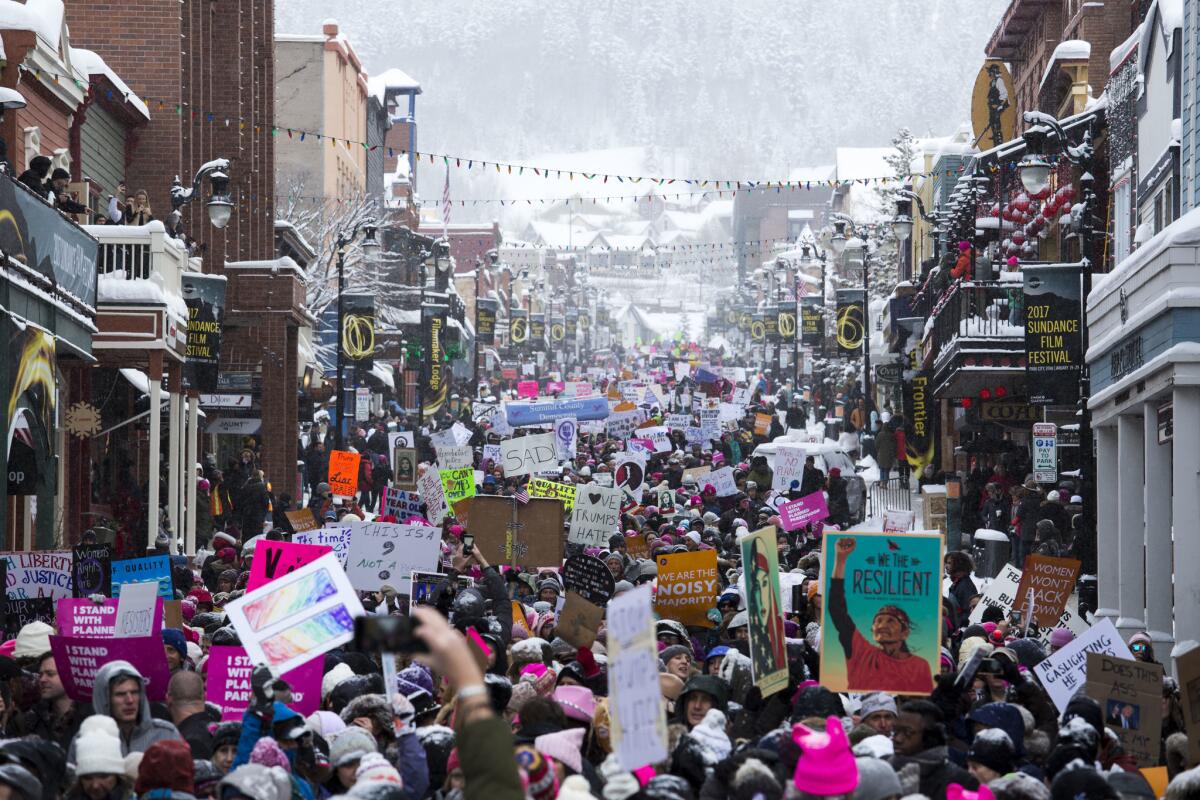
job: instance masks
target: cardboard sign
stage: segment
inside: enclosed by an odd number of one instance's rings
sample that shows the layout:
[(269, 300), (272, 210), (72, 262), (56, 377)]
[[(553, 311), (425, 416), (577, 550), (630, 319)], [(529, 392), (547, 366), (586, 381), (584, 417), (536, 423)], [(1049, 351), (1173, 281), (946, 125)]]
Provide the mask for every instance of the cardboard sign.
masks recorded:
[(228, 603), (224, 608), (253, 663), (268, 665), (276, 675), (282, 674), (353, 639), (354, 618), (365, 614), (356, 592), (334, 554), (330, 553)]
[(884, 511), (883, 520), (883, 532), (888, 533), (906, 533), (912, 530), (915, 520), (915, 511), (909, 510), (901, 510), (889, 509)]
[(607, 608), (608, 695), (613, 749), (623, 770), (634, 770), (648, 764), (664, 761), (668, 756), (668, 735), (664, 699), (656, 680), (649, 680), (658, 673), (658, 659), (650, 585), (643, 585), (614, 598)]
[(293, 511), (285, 511), (284, 513), (293, 533), (316, 530), (321, 527), (321, 523), (317, 520), (313, 511), (311, 508), (305, 508)]
[(111, 596), (111, 551), (107, 545), (83, 545), (72, 548), (72, 597), (90, 597), (94, 595)]
[[(1081, 562), (1074, 559), (1053, 557), (1034, 554), (1027, 556), (1017, 594), (1015, 607), (1021, 610), (1025, 619), (1031, 618), (1043, 627), (1056, 625), (1074, 589)], [(1033, 592), (1033, 609), (1028, 608), (1031, 588)]]
[(1101, 653), (1091, 652), (1087, 654), (1087, 680), (1084, 687), (1085, 694), (1098, 702), (1104, 715), (1105, 725), (1117, 735), (1125, 752), (1132, 755), (1141, 767), (1155, 766), (1159, 761), (1161, 742), (1163, 665), (1121, 659)]
[(614, 483), (624, 494), (635, 502), (640, 504), (642, 500), (642, 494), (646, 486), (646, 457), (642, 454), (626, 452), (617, 456), (614, 468)]
[(437, 461), (439, 469), (443, 471), (452, 469), (467, 468), (473, 467), (474, 457), (473, 449), (469, 446), (452, 446), (437, 447)]
[(119, 597), (121, 585), (125, 583), (146, 582), (154, 581), (158, 583), (158, 596), (168, 600), (174, 598), (173, 585), (169, 555), (160, 555), (141, 558), (119, 560), (112, 563), (111, 587), (114, 595)]
[(1088, 653), (1100, 653), (1132, 661), (1132, 655), (1119, 633), (1107, 617), (1098, 622), (1087, 632), (1034, 666), (1032, 670), (1054, 702), (1060, 713), (1064, 711), (1071, 698), (1087, 681)]
[(471, 531), (476, 535), (476, 545), (490, 563), (516, 565), (533, 568), (559, 564), (562, 560), (564, 511), (561, 502), (533, 497), (527, 504), (520, 504), (508, 497), (479, 495), (472, 499), (472, 520)]
[(557, 469), (558, 465), (557, 450), (553, 433), (544, 433), (501, 441), (501, 465), (504, 470), (505, 477), (515, 477)]
[(642, 418), (640, 411), (631, 410), (612, 414), (605, 421), (605, 430), (607, 435), (614, 440), (624, 440), (633, 435)]
[(352, 530), (349, 524), (330, 524), (318, 530), (293, 534), (292, 541), (295, 544), (316, 545), (329, 547), (342, 565), (345, 566)]
[(124, 583), (120, 589), (115, 626), (115, 634), (116, 638), (147, 637), (152, 635), (156, 614), (156, 610), (160, 599), (157, 595), (157, 583)]
[(426, 505), (426, 518), (435, 525), (441, 525), (445, 517), (449, 512), (449, 508), (438, 469), (430, 467), (417, 480), (419, 495)]
[(720, 588), (718, 576), (715, 550), (694, 551), (658, 556), (658, 588), (655, 598), (655, 611), (664, 618), (677, 620), (685, 625), (712, 628), (714, 624), (707, 616), (708, 611), (715, 607)]
[[(207, 665), (206, 700), (221, 708), (221, 722), (241, 721), (253, 698), (251, 682), (254, 665), (243, 647), (215, 645), (209, 648)], [(315, 658), (279, 676), (291, 687), (292, 697), (289, 707), (304, 717), (320, 708), (321, 683), (323, 668), (323, 659)]]
[(557, 456), (560, 461), (568, 461), (574, 458), (576, 453), (578, 430), (578, 421), (573, 417), (563, 417), (555, 420), (553, 433), (557, 450)]
[(345, 572), (352, 586), (361, 591), (378, 591), (383, 585), (390, 585), (400, 594), (410, 594), (409, 578), (413, 571), (436, 571), (441, 560), (440, 529), (431, 526), (368, 522), (355, 522)]
[(788, 665), (779, 572), (776, 529), (769, 525), (739, 539), (744, 567), (752, 676), (755, 684), (765, 697), (786, 688), (788, 681)]
[(527, 485), (529, 497), (556, 499), (562, 502), (566, 513), (570, 513), (574, 509), (576, 488), (575, 484), (565, 484), (541, 478), (532, 478)]
[(624, 536), (627, 553), (632, 557), (638, 559), (650, 559), (650, 549), (643, 535), (635, 533), (633, 536)]
[(555, 635), (574, 646), (590, 648), (595, 641), (604, 617), (604, 608), (589, 602), (573, 591), (567, 589), (564, 603), (555, 628)]
[(463, 468), (438, 470), (442, 485), (444, 500), (452, 505), (464, 499), (475, 496), (476, 492), (476, 487), (473, 468), (469, 467)]
[(811, 523), (818, 523), (828, 518), (829, 513), (824, 493), (820, 490), (796, 500), (781, 503), (777, 506), (780, 515), (781, 527), (786, 531), (792, 531), (800, 529)]
[(581, 484), (576, 486), (575, 500), (567, 542), (587, 546), (606, 547), (610, 536), (619, 531), (622, 495), (622, 489), (605, 487), (592, 484)]
[(33, 622), (41, 621), (51, 625), (55, 624), (55, 599), (48, 597), (38, 598), (11, 598), (5, 601), (5, 611), (4, 622), (7, 638), (15, 638), (24, 626)]
[(6, 597), (12, 599), (47, 597), (57, 599), (72, 596), (72, 553), (68, 551), (37, 551), (31, 552), (1, 554), (6, 566)]
[(1200, 763), (1200, 647), (1193, 647), (1174, 659), (1180, 690), (1180, 698), (1184, 716), (1189, 748), (1189, 763)]
[(105, 664), (115, 660), (126, 660), (136, 667), (145, 680), (145, 694), (150, 700), (165, 701), (170, 675), (161, 636), (134, 637), (121, 639), (51, 635), (49, 639), (58, 672), (67, 695), (79, 703), (92, 703), (96, 672)]
[[(822, 608), (821, 683), (834, 692), (890, 692), (908, 694), (930, 694), (934, 688), (933, 675), (938, 674), (940, 657), (942, 552), (944, 542), (940, 534), (913, 533), (900, 537), (891, 534), (825, 531), (821, 573), (824, 603)], [(873, 630), (877, 619), (885, 624), (885, 635), (898, 637), (905, 647), (899, 651), (890, 643), (897, 639), (879, 640)]]
[(590, 603), (602, 607), (611, 599), (615, 591), (615, 579), (606, 564), (593, 556), (585, 555), (576, 555), (568, 558), (563, 565), (560, 574), (567, 589), (572, 590)]
[(333, 495), (348, 498), (354, 497), (358, 490), (358, 479), (361, 454), (347, 451), (331, 450), (329, 456), (328, 481)]
[(316, 545), (261, 539), (256, 544), (247, 583), (247, 591), (255, 589), (262, 585), (283, 575), (290, 573), (332, 551), (332, 547), (328, 545)]

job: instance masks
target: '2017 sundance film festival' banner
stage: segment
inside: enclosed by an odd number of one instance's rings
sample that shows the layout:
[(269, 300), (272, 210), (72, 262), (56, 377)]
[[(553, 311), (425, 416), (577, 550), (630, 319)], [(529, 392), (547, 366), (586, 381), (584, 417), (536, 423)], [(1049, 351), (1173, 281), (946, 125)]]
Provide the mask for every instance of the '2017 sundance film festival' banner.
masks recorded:
[(184, 387), (206, 392), (215, 392), (218, 387), (218, 368), (226, 290), (226, 276), (186, 273), (181, 277), (184, 302), (188, 311), (186, 351), (187, 358), (183, 366), (182, 378)]
[(786, 688), (788, 681), (787, 657), (784, 624), (784, 614), (780, 587), (776, 530), (771, 525), (739, 539), (745, 572), (746, 599), (752, 678), (764, 697)]
[(805, 297), (801, 300), (800, 311), (801, 345), (808, 347), (821, 347), (825, 334), (825, 323), (823, 313), (823, 303), (821, 297)]
[(901, 536), (862, 532), (824, 533), (822, 576), (825, 602), (822, 621), (821, 684), (835, 692), (890, 692), (908, 694), (930, 694), (934, 688), (933, 675), (938, 672), (940, 655), (942, 551), (943, 541), (939, 534), (912, 533)]
[(1073, 405), (1078, 401), (1083, 357), (1081, 330), (1081, 274), (1079, 265), (1028, 266), (1021, 270), (1024, 278), (1026, 373), (1028, 402), (1033, 405)]
[(836, 335), (839, 352), (848, 356), (861, 355), (866, 330), (865, 301), (865, 292), (860, 289), (839, 289), (837, 293), (836, 326)]

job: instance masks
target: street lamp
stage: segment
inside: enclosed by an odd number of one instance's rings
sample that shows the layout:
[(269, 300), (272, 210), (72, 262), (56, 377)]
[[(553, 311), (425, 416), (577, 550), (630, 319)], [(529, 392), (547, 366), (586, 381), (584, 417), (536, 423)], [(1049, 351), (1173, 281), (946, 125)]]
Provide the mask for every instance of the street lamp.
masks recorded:
[(206, 205), (211, 224), (218, 229), (223, 229), (230, 219), (233, 205), (229, 193), (229, 161), (223, 157), (208, 162), (201, 166), (195, 175), (190, 188), (185, 187), (177, 174), (170, 189), (172, 210), (168, 219), (168, 228), (176, 237), (181, 234), (182, 207), (188, 204), (200, 194), (202, 182), (206, 176), (209, 180), (210, 190), (210, 199)]
[(847, 238), (845, 232), (846, 223), (844, 220), (836, 219), (833, 223), (834, 231), (829, 241), (829, 245), (835, 257), (840, 257), (845, 249), (847, 242)]
[(345, 440), (344, 428), (345, 420), (344, 354), (345, 348), (343, 340), (344, 314), (343, 298), (344, 294), (344, 273), (346, 249), (356, 238), (361, 230), (363, 235), (361, 246), (364, 257), (373, 258), (380, 252), (380, 246), (376, 238), (378, 228), (376, 222), (372, 217), (357, 222), (349, 231), (340, 231), (336, 239), (338, 292), (337, 301), (336, 403), (335, 407), (336, 419), (336, 435), (337, 449), (344, 450)]

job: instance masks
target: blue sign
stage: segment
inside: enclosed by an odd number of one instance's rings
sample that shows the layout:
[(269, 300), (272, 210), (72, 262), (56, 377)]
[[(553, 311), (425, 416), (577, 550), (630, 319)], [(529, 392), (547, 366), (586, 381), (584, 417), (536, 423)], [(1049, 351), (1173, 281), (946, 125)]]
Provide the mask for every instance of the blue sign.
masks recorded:
[(112, 561), (112, 598), (119, 598), (120, 584), (157, 581), (159, 585), (157, 596), (170, 600), (174, 598), (172, 575), (169, 556), (162, 555), (131, 559)]
[(604, 420), (610, 415), (608, 400), (602, 396), (591, 397), (545, 401), (511, 402), (505, 406), (508, 424), (512, 426), (550, 424), (561, 417), (574, 417), (579, 421)]

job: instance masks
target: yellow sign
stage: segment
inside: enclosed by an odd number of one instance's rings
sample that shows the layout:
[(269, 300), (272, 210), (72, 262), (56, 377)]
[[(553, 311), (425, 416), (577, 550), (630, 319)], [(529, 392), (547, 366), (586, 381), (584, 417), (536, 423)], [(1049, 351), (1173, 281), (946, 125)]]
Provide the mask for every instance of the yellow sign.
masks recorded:
[(1014, 138), (1016, 130), (1015, 90), (1011, 75), (1003, 62), (989, 59), (985, 62), (977, 76), (972, 95), (972, 122), (977, 144), (980, 150), (988, 150)]
[(576, 488), (574, 485), (561, 483), (540, 478), (534, 478), (528, 482), (528, 492), (530, 497), (554, 499), (560, 500), (563, 504), (565, 513), (570, 513), (574, 509)]

